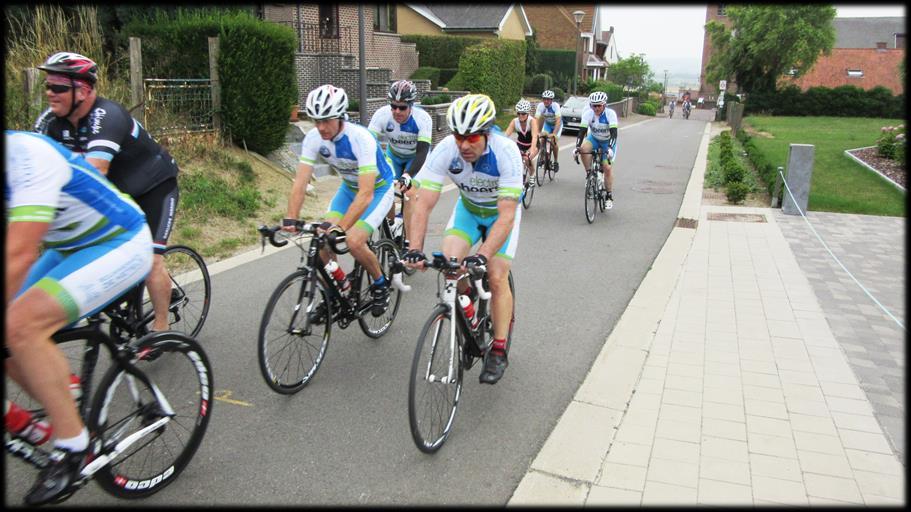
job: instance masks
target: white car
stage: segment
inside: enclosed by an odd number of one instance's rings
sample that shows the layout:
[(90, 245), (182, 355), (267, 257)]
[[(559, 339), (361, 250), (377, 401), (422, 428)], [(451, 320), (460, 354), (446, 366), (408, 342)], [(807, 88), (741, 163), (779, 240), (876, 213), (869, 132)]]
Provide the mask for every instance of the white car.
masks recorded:
[(568, 96), (562, 105), (560, 111), (564, 130), (571, 130), (578, 132), (580, 127), (582, 114), (588, 105), (588, 96)]

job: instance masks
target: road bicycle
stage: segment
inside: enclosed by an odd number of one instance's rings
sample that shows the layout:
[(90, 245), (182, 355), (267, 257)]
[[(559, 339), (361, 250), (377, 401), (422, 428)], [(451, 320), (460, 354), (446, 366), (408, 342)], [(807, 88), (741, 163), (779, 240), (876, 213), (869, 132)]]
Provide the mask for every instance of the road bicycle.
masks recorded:
[[(116, 306), (108, 306), (105, 310), (58, 332), (52, 338), (71, 361), (71, 368), (79, 378), (80, 397), (76, 399), (77, 410), (90, 433), (87, 462), (69, 493), (58, 499), (58, 503), (65, 500), (93, 478), (105, 492), (120, 498), (144, 498), (159, 491), (177, 479), (192, 459), (204, 436), (211, 416), (213, 380), (210, 362), (201, 345), (192, 337), (177, 331), (152, 332), (138, 337)], [(6, 451), (41, 470), (50, 463), (48, 444), (37, 443), (5, 430)], [(7, 397), (31, 413), (32, 422), (46, 421), (47, 416), (39, 404), (23, 392), (11, 379), (7, 378)], [(112, 357), (92, 397), (94, 381), (102, 345)], [(112, 305), (123, 301), (132, 302), (131, 310), (139, 310), (138, 295), (131, 290)], [(106, 332), (103, 327), (105, 315), (113, 322), (119, 322), (120, 328)]]
[[(204, 259), (191, 248), (183, 245), (167, 246), (163, 254), (165, 266), (169, 274), (171, 285), (171, 298), (169, 308), (169, 323), (171, 329), (183, 332), (194, 338), (199, 334), (206, 320), (210, 304), (211, 292), (211, 281)], [(112, 336), (122, 335), (122, 324), (128, 324), (130, 332), (137, 337), (147, 334), (154, 319), (154, 310), (145, 285), (136, 287), (110, 306), (109, 310), (115, 312), (118, 320), (111, 322)]]
[(534, 195), (536, 187), (535, 177), (533, 173), (533, 168), (527, 152), (522, 152), (523, 168), (523, 192), (522, 201), (523, 207), (527, 210), (531, 205)]
[(676, 109), (672, 108), (669, 108), (669, 113), (668, 117), (671, 118), (673, 117), (674, 111)]
[[(441, 300), (433, 309), (419, 336), (412, 362), (409, 389), (409, 423), (413, 440), (418, 449), (425, 453), (433, 453), (440, 449), (450, 434), (461, 396), (464, 372), (471, 369), (478, 360), (483, 359), (492, 345), (493, 335), (489, 289), (486, 266), (469, 266), (466, 273), (455, 258), (447, 260), (441, 252), (434, 252), (432, 261), (425, 258), (427, 266), (439, 271), (437, 296)], [(472, 302), (474, 314), (470, 319), (458, 300), (459, 282), (463, 280), (469, 280), (467, 295)], [(508, 276), (509, 287), (513, 297), (513, 309), (508, 331), (507, 346), (511, 341), (515, 319), (515, 289), (511, 270)]]
[(576, 154), (575, 159), (578, 164), (579, 162), (578, 155), (585, 154), (589, 154), (593, 155), (590, 167), (586, 169), (586, 181), (584, 202), (586, 219), (591, 224), (595, 220), (596, 208), (604, 212), (607, 206), (607, 198), (603, 175), (600, 169), (602, 154), (602, 150), (599, 146), (595, 152), (580, 152)]
[[(403, 212), (405, 202), (409, 200), (406, 195), (396, 189), (394, 193), (395, 197), (399, 201), (394, 201), (392, 207), (394, 212), (396, 207), (396, 203), (400, 205), (395, 213), (397, 218), (403, 222), (397, 223), (386, 218), (380, 224), (380, 228), (378, 231), (380, 238), (392, 241), (398, 248), (401, 255), (408, 251), (408, 242)], [(406, 186), (406, 180), (401, 177), (395, 180), (402, 187)], [(413, 275), (416, 269), (405, 268), (404, 271), (407, 276)]]
[(536, 186), (543, 186), (543, 178), (545, 174), (550, 182), (554, 180), (554, 165), (552, 159), (552, 143), (550, 138), (547, 133), (538, 134), (538, 147), (541, 148), (537, 158), (536, 173)]
[[(322, 232), (317, 223), (309, 224), (299, 220), (296, 225), (301, 234), (282, 240), (275, 240), (276, 234), (281, 233), (281, 227), (259, 226), (263, 247), (267, 239), (271, 245), (278, 247), (286, 245), (289, 238), (301, 249), (301, 258), (297, 270), (282, 280), (272, 294), (263, 313), (258, 336), (258, 356), (261, 374), (271, 389), (282, 394), (294, 394), (304, 388), (312, 379), (324, 359), (331, 335), (332, 325), (337, 323), (343, 330), (356, 320), (367, 337), (374, 339), (382, 337), (390, 328), (400, 306), (401, 290), (395, 283), (401, 283), (401, 277), (393, 279), (392, 266), (401, 256), (398, 248), (391, 240), (368, 241), (368, 245), (378, 258), (384, 276), (391, 282), (390, 301), (384, 313), (377, 317), (372, 315), (371, 276), (356, 259), (353, 269), (346, 277), (352, 288), (344, 293), (337, 282), (326, 270), (320, 256), (321, 249), (327, 247), (337, 254), (349, 253), (344, 234)], [(303, 240), (306, 234), (311, 235), (309, 246), (305, 247)]]
[(684, 104), (683, 110), (683, 114), (685, 119), (688, 119), (690, 115), (691, 111), (691, 106), (685, 105)]

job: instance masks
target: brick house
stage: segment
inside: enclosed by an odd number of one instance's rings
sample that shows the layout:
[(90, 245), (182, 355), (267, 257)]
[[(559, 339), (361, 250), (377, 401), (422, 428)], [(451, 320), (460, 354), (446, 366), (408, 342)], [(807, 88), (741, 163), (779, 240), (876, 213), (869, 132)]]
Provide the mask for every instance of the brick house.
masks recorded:
[[(821, 55), (811, 69), (803, 76), (796, 79), (785, 76), (780, 80), (779, 85), (794, 83), (805, 91), (811, 87), (820, 86), (832, 88), (844, 85), (854, 85), (866, 90), (882, 85), (896, 94), (904, 94), (904, 86), (899, 73), (899, 65), (905, 59), (905, 17), (873, 17), (868, 18), (835, 18), (832, 23), (836, 33), (836, 40), (830, 55)], [(707, 33), (704, 40), (699, 96), (705, 97), (707, 103), (712, 104), (717, 100), (717, 85), (705, 83), (705, 71), (713, 51)], [(709, 4), (706, 13), (706, 22), (719, 21), (730, 29), (731, 22), (725, 13), (725, 4)], [(728, 93), (736, 93), (736, 84), (728, 83)]]
[(443, 35), (483, 37), (517, 40), (524, 40), (526, 36), (532, 36), (532, 29), (522, 5), (517, 3), (507, 4), (480, 3), (476, 4), (410, 3), (397, 4), (398, 33), (410, 35), (429, 35), (438, 36)]
[[(359, 100), (359, 67), (358, 4), (256, 4), (256, 11), (259, 19), (292, 27), (297, 36), (298, 47), (295, 59), (299, 90), (299, 105), (304, 105), (308, 92), (322, 84), (329, 83), (344, 88), (352, 100)], [(402, 43), (397, 32), (397, 11), (394, 4), (377, 3), (364, 5), (365, 49), (367, 80), (367, 110), (369, 116), (386, 102), (386, 92), (390, 81), (409, 77), (418, 66), (418, 55), (414, 44)]]
[[(551, 4), (542, 3), (525, 5), (525, 11), (536, 35), (537, 45), (543, 49), (560, 49), (578, 51), (579, 38), (582, 37), (582, 52), (580, 56), (580, 75), (583, 81), (589, 78), (604, 79), (607, 75), (607, 68), (619, 60), (614, 35), (614, 26), (607, 31), (601, 30), (601, 18), (600, 11), (595, 4)], [(572, 13), (578, 10), (584, 11), (581, 27), (577, 27)]]

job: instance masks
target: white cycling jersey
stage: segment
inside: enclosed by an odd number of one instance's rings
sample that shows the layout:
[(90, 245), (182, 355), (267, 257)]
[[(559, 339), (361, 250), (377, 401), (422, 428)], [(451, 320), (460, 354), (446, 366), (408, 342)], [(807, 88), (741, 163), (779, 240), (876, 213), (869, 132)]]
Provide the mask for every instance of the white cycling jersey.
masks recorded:
[(420, 188), (441, 192), (445, 177), (448, 176), (460, 190), (462, 202), (471, 213), (479, 216), (486, 217), (498, 214), (497, 200), (504, 197), (519, 199), (523, 190), (523, 167), (521, 155), (515, 142), (501, 134), (489, 133), (487, 141), (487, 147), (485, 151), (474, 164), (463, 159), (453, 136), (450, 135), (443, 139), (429, 155), (424, 165), (415, 178)]
[(368, 128), (377, 138), (381, 142), (387, 143), (391, 152), (398, 157), (411, 158), (415, 156), (418, 142), (426, 142), (430, 145), (432, 138), (432, 119), (427, 112), (416, 106), (412, 107), (411, 114), (404, 124), (397, 123), (393, 117), (390, 105), (385, 105), (376, 112), (371, 119)]
[(610, 139), (610, 128), (618, 128), (618, 119), (615, 111), (609, 108), (605, 108), (601, 114), (596, 120), (594, 112), (589, 105), (584, 111), (581, 119), (580, 128), (588, 128), (588, 133), (595, 139), (602, 142)]
[(331, 140), (322, 140), (317, 128), (311, 129), (306, 135), (302, 145), (300, 162), (312, 166), (320, 158), (339, 172), (344, 183), (353, 189), (358, 191), (358, 179), (360, 175), (376, 172), (375, 189), (394, 180), (391, 166), (373, 135), (365, 127), (349, 122), (344, 122), (342, 130)]
[(556, 118), (561, 117), (560, 106), (556, 101), (552, 101), (549, 107), (545, 106), (543, 101), (537, 104), (535, 115), (536, 118), (543, 117), (544, 121), (545, 122), (552, 125), (556, 123)]

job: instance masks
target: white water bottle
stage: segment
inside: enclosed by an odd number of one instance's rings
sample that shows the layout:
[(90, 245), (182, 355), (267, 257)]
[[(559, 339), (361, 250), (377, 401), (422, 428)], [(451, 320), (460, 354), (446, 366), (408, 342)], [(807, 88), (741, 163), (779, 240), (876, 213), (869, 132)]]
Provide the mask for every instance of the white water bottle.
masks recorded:
[(344, 271), (340, 267), (336, 261), (330, 259), (330, 262), (325, 265), (325, 269), (336, 281), (343, 296), (347, 294), (351, 286), (347, 279)]

